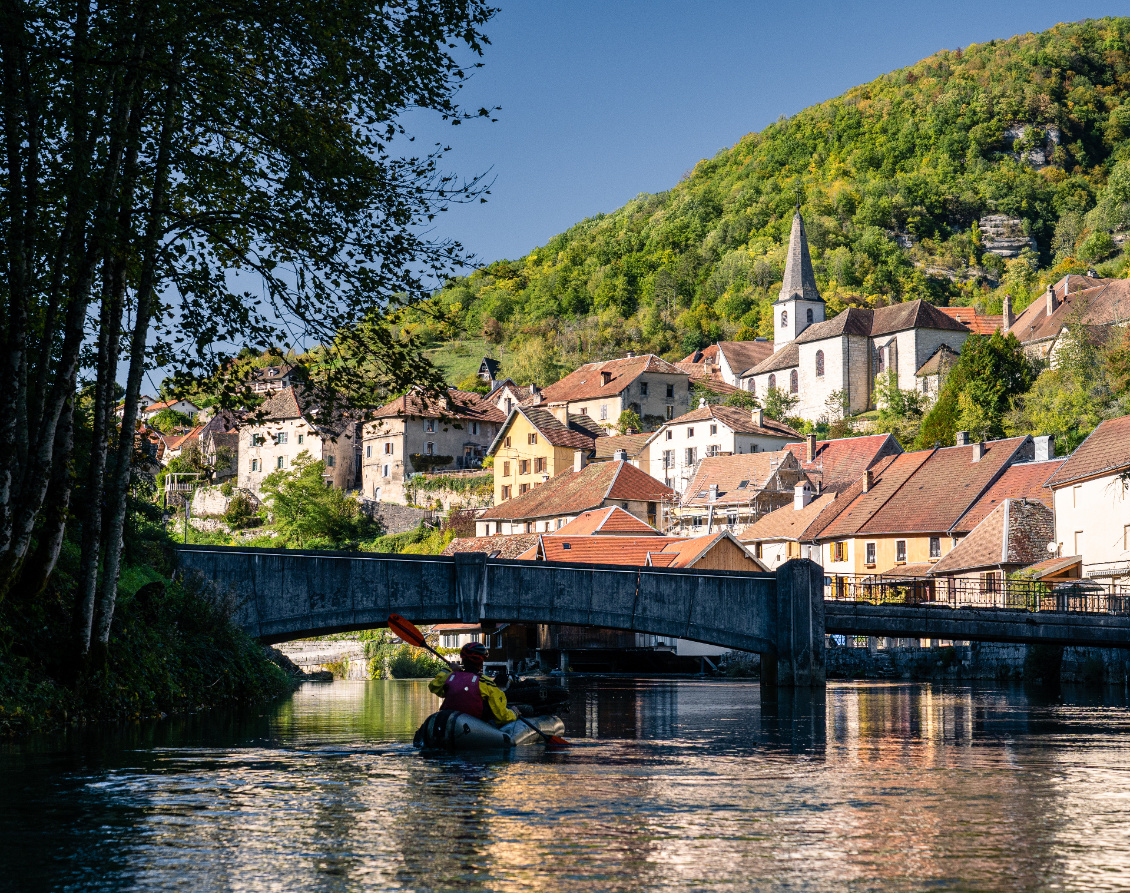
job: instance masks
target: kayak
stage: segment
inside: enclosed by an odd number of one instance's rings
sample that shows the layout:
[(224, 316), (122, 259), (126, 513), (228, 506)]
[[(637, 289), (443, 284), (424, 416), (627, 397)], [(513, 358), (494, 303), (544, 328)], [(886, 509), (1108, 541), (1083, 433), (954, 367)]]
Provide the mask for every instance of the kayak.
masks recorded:
[(561, 735), (564, 731), (564, 724), (559, 717), (550, 715), (525, 718), (526, 722), (519, 719), (497, 727), (481, 719), (457, 711), (441, 710), (428, 717), (417, 731), (413, 742), (416, 747), (427, 750), (463, 751), (468, 750), (507, 750), (513, 747), (543, 743), (545, 739), (526, 723), (530, 724), (545, 735)]

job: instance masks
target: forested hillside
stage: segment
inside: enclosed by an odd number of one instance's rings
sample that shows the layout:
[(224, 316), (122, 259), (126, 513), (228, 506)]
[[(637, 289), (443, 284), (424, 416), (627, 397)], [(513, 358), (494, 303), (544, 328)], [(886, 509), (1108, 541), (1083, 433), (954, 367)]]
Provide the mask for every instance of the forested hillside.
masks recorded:
[[(720, 338), (772, 337), (770, 306), (780, 282), (792, 211), (800, 198), (819, 284), (833, 314), (850, 303), (873, 306), (923, 297), (940, 304), (974, 304), (997, 313), (1007, 292), (1021, 308), (1051, 279), (1095, 265), (1103, 275), (1123, 275), (1122, 235), (1130, 219), (1130, 18), (1087, 21), (934, 55), (740, 139), (735, 145), (700, 163), (667, 193), (640, 196), (615, 212), (587, 219), (519, 260), (502, 260), (449, 284), (430, 305), (405, 312), (399, 324), (428, 342), (480, 336), (501, 348), (505, 371), (522, 381), (552, 382), (565, 367), (632, 348), (676, 357)], [(1007, 260), (986, 251), (977, 221), (991, 214), (1014, 216), (1036, 247)]]

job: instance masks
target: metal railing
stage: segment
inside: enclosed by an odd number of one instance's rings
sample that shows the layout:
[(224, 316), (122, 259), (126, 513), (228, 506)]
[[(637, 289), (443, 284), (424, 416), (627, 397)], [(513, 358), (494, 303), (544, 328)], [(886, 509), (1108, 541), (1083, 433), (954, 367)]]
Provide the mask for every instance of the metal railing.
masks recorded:
[(825, 577), (825, 593), (828, 600), (859, 602), (878, 605), (912, 605), (986, 609), (990, 608), (1033, 612), (1048, 611), (1130, 615), (1130, 593), (1123, 589), (1108, 590), (1090, 581), (1072, 581), (1053, 584), (1021, 579), (946, 577), (919, 577), (845, 576)]

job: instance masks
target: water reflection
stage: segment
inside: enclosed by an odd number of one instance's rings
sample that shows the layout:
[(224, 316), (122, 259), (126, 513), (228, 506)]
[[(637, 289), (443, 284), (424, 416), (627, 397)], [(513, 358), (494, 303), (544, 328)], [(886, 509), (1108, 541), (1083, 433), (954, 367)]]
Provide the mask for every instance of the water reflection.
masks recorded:
[(241, 715), (220, 715), (6, 746), (0, 760), (0, 889), (109, 891), (394, 890), (544, 891), (697, 889), (710, 890), (1130, 889), (1130, 843), (1124, 827), (1130, 799), (1130, 718), (1125, 691), (1053, 692), (890, 683), (851, 683), (828, 686), (827, 693), (785, 692), (763, 704), (756, 683), (614, 678), (571, 681), (567, 735), (583, 746), (551, 755), (535, 747), (509, 757), (421, 756), (410, 748), (411, 734), (437, 702), (420, 682), (311, 684), (278, 708)]

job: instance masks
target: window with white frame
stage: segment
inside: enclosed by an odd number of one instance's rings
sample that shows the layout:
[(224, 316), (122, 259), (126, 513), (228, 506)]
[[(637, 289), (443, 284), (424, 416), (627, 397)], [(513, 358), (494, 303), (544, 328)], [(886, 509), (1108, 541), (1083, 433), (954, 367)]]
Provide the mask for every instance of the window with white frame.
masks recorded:
[(675, 464), (675, 450), (667, 450), (663, 452), (664, 460), (663, 468), (667, 469), (674, 468)]
[(276, 436), (276, 442), (281, 445), (288, 443), (288, 432), (284, 431), (279, 431)]
[(436, 421), (433, 419), (424, 419), (424, 429), (425, 433), (434, 433), (436, 430)]
[(870, 542), (865, 545), (865, 564), (873, 566), (876, 562), (876, 543)]
[(608, 416), (608, 408), (606, 404), (602, 404), (600, 408), (600, 420), (606, 420)]
[(711, 424), (709, 427), (709, 431), (710, 435), (717, 435), (718, 431), (718, 427), (717, 424)]
[(896, 540), (896, 561), (899, 562), (905, 563), (907, 559), (907, 545), (905, 540)]
[(394, 451), (394, 447), (392, 442), (386, 442), (384, 445), (384, 455), (393, 455)]

